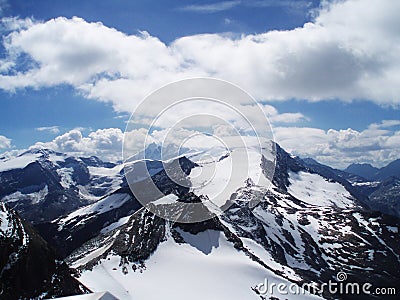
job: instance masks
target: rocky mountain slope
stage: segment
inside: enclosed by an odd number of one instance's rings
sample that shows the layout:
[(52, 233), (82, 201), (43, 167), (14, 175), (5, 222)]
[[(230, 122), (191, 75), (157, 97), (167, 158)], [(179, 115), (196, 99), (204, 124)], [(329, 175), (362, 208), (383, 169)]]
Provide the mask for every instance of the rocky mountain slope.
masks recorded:
[[(299, 299), (299, 295), (264, 292), (262, 284), (266, 280), (270, 283), (299, 286), (310, 283), (317, 288), (329, 281), (337, 282), (337, 273), (345, 272), (350, 283), (372, 283), (374, 287), (400, 287), (400, 244), (399, 233), (400, 219), (378, 211), (371, 204), (371, 198), (378, 204), (383, 194), (396, 206), (398, 184), (396, 180), (373, 184), (359, 176), (325, 166), (312, 160), (292, 157), (276, 144), (276, 168), (271, 182), (265, 175), (270, 174), (272, 163), (268, 157), (251, 152), (249, 173), (236, 169), (241, 175), (229, 180), (229, 160), (234, 157), (244, 160), (244, 152), (238, 151), (219, 153), (214, 165), (208, 161), (196, 160), (196, 153), (173, 159), (164, 164), (156, 157), (160, 152), (153, 146), (150, 152), (156, 155), (150, 159), (128, 162), (125, 171), (130, 182), (142, 188), (138, 194), (133, 194), (123, 174), (122, 166), (104, 163), (95, 158), (76, 158), (42, 149), (37, 152), (24, 153), (13, 159), (0, 161), (0, 178), (5, 184), (3, 200), (35, 222), (35, 227), (50, 245), (66, 258), (69, 266), (74, 269), (78, 280), (93, 291), (108, 291), (122, 299), (158, 299), (162, 297), (178, 299), (212, 299)], [(149, 183), (154, 184), (164, 196), (152, 199), (146, 210), (136, 196), (145, 197)], [(356, 295), (333, 294), (325, 291), (317, 295), (305, 294), (302, 298), (357, 299)], [(211, 218), (200, 222), (186, 223), (194, 213), (187, 204), (195, 204), (200, 213)], [(49, 193), (42, 193), (42, 180), (49, 190), (57, 190), (62, 197), (49, 198)], [(214, 167), (216, 173), (205, 185), (201, 174), (208, 174)], [(36, 183), (30, 172), (31, 167), (38, 168), (40, 176)], [(51, 207), (51, 217), (41, 217), (39, 210)], [(219, 194), (217, 206), (208, 200)], [(377, 299), (370, 295), (362, 295), (358, 299)], [(168, 212), (170, 221), (162, 218)], [(220, 190), (229, 181), (228, 189)], [(381, 203), (377, 209), (385, 212)], [(140, 170), (146, 170), (147, 177)], [(53, 201), (55, 206), (46, 204)]]
[(0, 199), (9, 206), (17, 210), (24, 219), (34, 223), (49, 221), (85, 205), (95, 202), (105, 195), (119, 188), (123, 180), (121, 170), (123, 166), (103, 162), (95, 157), (83, 158), (75, 157), (45, 149), (38, 149), (34, 148), (23, 152), (16, 156), (0, 158)]
[(314, 160), (310, 159), (303, 160), (309, 169), (328, 178), (331, 178), (343, 184), (356, 198), (362, 202), (364, 206), (368, 207), (372, 210), (395, 216), (400, 217), (400, 204), (399, 199), (400, 191), (399, 187), (400, 173), (399, 160), (394, 161), (385, 167), (378, 169), (366, 164), (354, 164), (350, 166), (343, 171), (320, 164)]
[[(268, 190), (266, 186), (252, 184), (251, 181), (243, 182), (229, 199), (229, 208), (223, 213), (203, 222), (191, 224), (167, 221), (142, 208), (132, 215), (120, 219), (117, 227), (103, 232), (72, 253), (66, 261), (80, 273), (79, 280), (95, 291), (105, 286), (114, 294), (122, 298), (155, 299), (163, 296), (165, 291), (179, 299), (191, 291), (194, 282), (203, 286), (190, 297), (201, 299), (216, 293), (218, 299), (228, 295), (242, 295), (240, 299), (252, 299), (269, 296), (298, 299), (299, 295), (263, 295), (259, 284), (266, 278), (271, 282), (300, 285), (311, 282), (317, 286), (335, 279), (338, 272), (345, 272), (351, 282), (372, 282), (374, 287), (387, 286), (397, 286), (400, 281), (400, 260), (399, 219), (370, 210), (339, 182), (327, 177), (325, 173), (311, 168), (301, 160), (290, 156), (283, 149), (278, 148), (277, 167), (273, 180), (273, 188)], [(175, 201), (204, 202), (204, 195), (191, 192), (184, 197), (178, 197)], [(325, 292), (318, 296), (329, 299), (336, 297), (354, 299), (355, 295), (333, 295)], [(164, 202), (154, 204), (161, 212), (174, 203)], [(159, 288), (148, 294), (148, 288), (155, 280)], [(375, 298), (364, 295), (359, 299)], [(242, 268), (227, 267), (233, 264)], [(264, 165), (260, 158), (259, 167)], [(210, 209), (204, 204), (204, 210)], [(220, 278), (230, 278), (224, 281)]]
[(73, 277), (69, 268), (63, 261), (59, 259), (55, 253), (30, 225), (21, 220), (17, 213), (7, 207), (4, 203), (0, 203), (0, 299), (31, 299), (36, 297), (41, 298), (79, 294), (89, 291)]
[(391, 177), (376, 185), (376, 187), (373, 191), (368, 197), (368, 203), (371, 208), (375, 210), (399, 217), (400, 217), (400, 177)]

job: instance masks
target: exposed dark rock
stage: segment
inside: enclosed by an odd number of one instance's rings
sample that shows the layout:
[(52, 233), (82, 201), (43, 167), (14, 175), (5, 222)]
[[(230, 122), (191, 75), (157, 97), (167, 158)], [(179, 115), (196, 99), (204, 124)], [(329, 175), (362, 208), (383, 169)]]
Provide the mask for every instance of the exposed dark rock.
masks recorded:
[(66, 264), (58, 258), (56, 254), (28, 223), (22, 221), (14, 211), (6, 208), (5, 204), (0, 204), (0, 212), (6, 214), (9, 225), (6, 233), (0, 233), (0, 287), (2, 299), (18, 299), (25, 298), (30, 299), (41, 295), (46, 297), (59, 296), (64, 296), (84, 293), (89, 291), (71, 276), (71, 272)]

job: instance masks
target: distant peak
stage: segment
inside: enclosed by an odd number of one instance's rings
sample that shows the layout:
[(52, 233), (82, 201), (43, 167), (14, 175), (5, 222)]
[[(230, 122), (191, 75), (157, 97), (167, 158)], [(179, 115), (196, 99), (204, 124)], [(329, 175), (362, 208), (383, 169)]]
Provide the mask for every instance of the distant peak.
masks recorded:
[(372, 180), (375, 178), (376, 174), (379, 170), (379, 169), (372, 166), (371, 164), (367, 163), (353, 163), (343, 170), (348, 173), (357, 175), (366, 178), (364, 179)]
[(45, 155), (54, 154), (58, 154), (62, 155), (61, 153), (57, 153), (56, 151), (46, 148), (38, 147), (31, 147), (26, 151), (19, 155), (20, 156), (22, 156), (28, 154), (40, 154)]

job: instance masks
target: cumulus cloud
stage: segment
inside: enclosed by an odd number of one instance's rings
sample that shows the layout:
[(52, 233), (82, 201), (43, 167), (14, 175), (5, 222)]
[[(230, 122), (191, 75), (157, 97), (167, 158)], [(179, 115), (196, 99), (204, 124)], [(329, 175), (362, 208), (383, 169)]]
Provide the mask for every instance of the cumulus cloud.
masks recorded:
[[(325, 1), (315, 13), (315, 19), (301, 27), (292, 30), (237, 36), (226, 34), (205, 34), (182, 37), (168, 44), (145, 32), (135, 35), (129, 35), (99, 23), (91, 23), (76, 17), (69, 19), (61, 17), (43, 22), (31, 19), (2, 18), (2, 27), (7, 33), (3, 40), (5, 55), (0, 62), (0, 88), (9, 91), (29, 87), (38, 88), (68, 84), (88, 98), (112, 103), (117, 112), (131, 112), (143, 98), (155, 89), (172, 81), (195, 76), (211, 76), (228, 80), (244, 88), (258, 100), (281, 101), (289, 99), (305, 99), (311, 101), (335, 99), (350, 101), (357, 99), (366, 99), (381, 105), (400, 105), (400, 86), (397, 81), (400, 76), (400, 20), (397, 13), (400, 9), (400, 2), (389, 0), (349, 0), (345, 1)], [(283, 125), (307, 120), (306, 116), (299, 113), (280, 113), (271, 106), (263, 105), (263, 109), (272, 123), (279, 126), (275, 128), (275, 135), (283, 147), (303, 156), (311, 156), (331, 165), (339, 161), (343, 165), (355, 161), (379, 162), (384, 163), (399, 157), (400, 132), (394, 128), (399, 125), (399, 120), (390, 120), (371, 125), (363, 131), (350, 129), (340, 130), (326, 130), (304, 127), (278, 127)], [(59, 136), (49, 143), (43, 144), (60, 151), (102, 156), (111, 159), (119, 159), (122, 146), (122, 131), (113, 128), (95, 131), (86, 136), (79, 130), (74, 130)], [(239, 1), (218, 2), (212, 9), (226, 9), (238, 5)], [(143, 132), (137, 131), (132, 143), (142, 144)], [(0, 139), (0, 147), (10, 147), (11, 141), (4, 137)], [(269, 5), (270, 1), (258, 1), (258, 5)], [(292, 1), (279, 1), (289, 7)], [(242, 107), (251, 113), (252, 106)], [(304, 8), (307, 3), (301, 1)]]
[[(4, 39), (7, 67), (0, 70), (0, 88), (11, 91), (19, 88), (53, 86), (66, 83), (71, 85), (88, 98), (112, 102), (117, 111), (130, 111), (151, 91), (171, 81), (194, 76), (210, 76), (222, 78), (238, 84), (260, 100), (306, 99), (312, 101), (335, 99), (350, 101), (354, 99), (368, 99), (382, 105), (399, 105), (400, 86), (397, 79), (400, 75), (400, 35), (398, 30), (400, 23), (397, 13), (400, 9), (400, 2), (388, 0), (349, 0), (326, 2), (316, 11), (314, 21), (296, 29), (284, 31), (274, 31), (237, 37), (224, 34), (206, 34), (182, 37), (168, 44), (144, 32), (139, 35), (128, 35), (99, 23), (91, 23), (79, 18), (58, 18), (43, 22), (36, 21), (24, 22), (24, 26), (18, 26)], [(31, 58), (27, 65), (21, 65), (20, 54)]]
[(274, 130), (276, 140), (282, 147), (296, 155), (303, 157), (312, 157), (323, 163), (336, 167), (343, 168), (352, 163), (357, 162), (363, 163), (366, 162), (378, 166), (382, 166), (400, 157), (400, 132), (397, 127), (400, 123), (398, 120), (385, 120), (378, 124), (372, 124), (366, 129), (362, 131), (358, 131), (350, 128), (343, 130), (336, 130), (332, 129), (326, 130), (304, 127), (276, 127)]
[[(34, 25), (35, 23), (34, 19), (30, 18), (24, 18), (24, 19), (17, 17), (3, 17), (1, 20), (1, 28), (3, 32), (7, 32), (18, 31), (24, 29), (26, 29)], [(1, 0), (0, 1), (0, 6), (1, 4)]]
[[(354, 162), (370, 163), (376, 166), (383, 166), (400, 157), (400, 122), (396, 120), (385, 120), (380, 123), (375, 123), (360, 131), (351, 128), (339, 130), (331, 129), (325, 130), (309, 127), (286, 127), (278, 126), (274, 128), (275, 140), (286, 150), (301, 157), (311, 157), (325, 164), (338, 168), (344, 168)], [(85, 135), (77, 128), (54, 138), (51, 142), (43, 143), (37, 143), (32, 147), (44, 147), (73, 155), (88, 156), (95, 155), (107, 161), (117, 161), (122, 160), (122, 151), (124, 139), (124, 157), (126, 158), (136, 154), (152, 143), (178, 148), (202, 149), (211, 145), (215, 147), (221, 146), (211, 136), (205, 135), (198, 131), (181, 128), (171, 130), (167, 129), (155, 130), (148, 134), (147, 130), (143, 128), (133, 129), (124, 134), (119, 128), (107, 128), (93, 131)], [(238, 134), (231, 126), (225, 125), (214, 126), (214, 134), (220, 138), (229, 138)], [(0, 148), (11, 148), (11, 140), (0, 135)]]
[[(96, 156), (106, 161), (116, 162), (135, 155), (144, 150), (149, 144), (154, 143), (167, 147), (172, 146), (179, 149), (186, 137), (190, 137), (198, 132), (181, 129), (170, 131), (166, 129), (162, 130), (155, 130), (149, 134), (147, 130), (143, 128), (136, 129), (123, 132), (117, 128), (105, 128), (90, 132), (87, 135), (83, 134), (81, 129), (74, 129), (58, 136), (49, 142), (39, 142), (30, 147), (33, 148), (44, 148), (51, 149), (58, 152), (65, 153), (76, 156)], [(2, 136), (0, 136), (0, 149), (2, 144)], [(10, 147), (10, 140), (8, 140), (8, 147)]]
[(3, 149), (11, 148), (11, 139), (8, 138), (2, 135), (0, 135), (0, 150)]
[(33, 147), (43, 147), (65, 153), (69, 153), (73, 155), (86, 156), (94, 155), (99, 157), (108, 161), (117, 161), (122, 159), (122, 153), (121, 155), (122, 147), (123, 133), (120, 129), (114, 128), (109, 128), (105, 129), (101, 129), (91, 132), (85, 137), (79, 129), (74, 129), (59, 136), (50, 142), (44, 143), (40, 142), (35, 144)]
[(54, 134), (58, 134), (60, 132), (59, 127), (60, 126), (46, 126), (44, 127), (40, 127), (34, 128), (38, 131), (43, 132), (48, 132)]

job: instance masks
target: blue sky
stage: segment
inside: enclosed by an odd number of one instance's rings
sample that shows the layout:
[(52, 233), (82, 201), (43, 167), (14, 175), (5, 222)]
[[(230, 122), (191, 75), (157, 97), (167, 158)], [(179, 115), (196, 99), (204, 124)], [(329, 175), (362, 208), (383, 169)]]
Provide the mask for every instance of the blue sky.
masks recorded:
[(244, 88), (262, 103), (270, 106), (272, 122), (277, 141), (294, 154), (313, 157), (327, 164), (342, 167), (351, 162), (368, 162), (378, 166), (400, 157), (399, 89), (394, 76), (400, 73), (400, 62), (396, 50), (400, 36), (395, 4), (391, 1), (370, 0), (333, 1), (256, 0), (208, 1), (18, 1), (0, 1), (3, 42), (1, 47), (0, 90), (1, 111), (0, 126), (0, 152), (26, 148), (38, 142), (61, 151), (74, 151), (85, 154), (99, 153), (97, 148), (112, 140), (116, 147), (107, 148), (115, 152), (120, 147), (121, 135), (132, 107), (149, 92), (168, 82), (193, 76), (211, 76), (234, 82)]
[[(144, 30), (166, 42), (170, 42), (179, 37), (201, 33), (211, 33), (229, 31), (240, 33), (247, 33), (262, 32), (270, 30), (291, 29), (302, 25), (310, 19), (309, 10), (319, 5), (319, 1), (265, 1), (265, 7), (250, 4), (257, 1), (244, 1), (240, 5), (238, 1), (186, 1), (166, 0), (162, 1), (150, 0), (144, 0), (128, 1), (124, 0), (83, 1), (74, 0), (70, 1), (34, 1), (14, 0), (7, 3), (2, 15), (26, 17), (33, 17), (42, 20), (63, 16), (70, 18), (74, 16), (79, 16), (90, 22), (96, 22), (100, 21), (107, 26), (115, 28), (128, 34), (135, 34), (139, 30)], [(226, 5), (218, 6), (218, 3), (225, 3)], [(202, 12), (201, 6), (206, 7)]]

